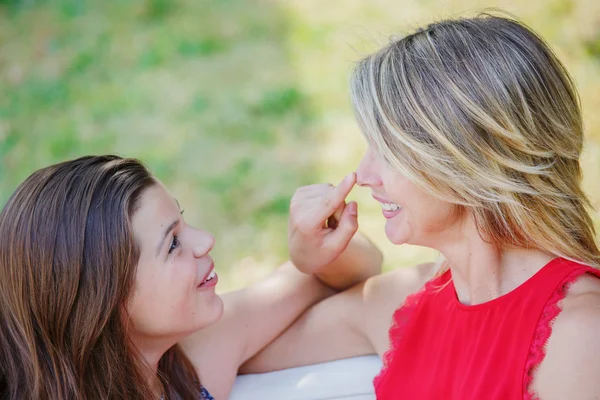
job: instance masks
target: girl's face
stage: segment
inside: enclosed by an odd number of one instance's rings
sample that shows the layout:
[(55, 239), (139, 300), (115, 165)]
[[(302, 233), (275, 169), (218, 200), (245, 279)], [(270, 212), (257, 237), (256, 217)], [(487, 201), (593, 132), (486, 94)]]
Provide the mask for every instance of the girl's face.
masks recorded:
[(458, 225), (457, 208), (454, 204), (440, 200), (412, 182), (395, 170), (370, 148), (362, 159), (357, 170), (357, 184), (371, 188), (373, 197), (381, 203), (383, 215), (387, 220), (385, 229), (388, 239), (395, 244), (400, 244), (404, 243), (429, 247), (439, 249), (445, 241), (452, 239)]
[(209, 253), (215, 242), (214, 237), (208, 232), (196, 229), (186, 224), (177, 202), (168, 192), (162, 184), (159, 183), (147, 189), (142, 195), (139, 208), (132, 218), (134, 234), (140, 249), (140, 255), (132, 297), (126, 307), (133, 326), (133, 334), (141, 340), (156, 339), (170, 339), (177, 340), (218, 321), (223, 311), (223, 302), (215, 292), (218, 278), (214, 271), (213, 261)]

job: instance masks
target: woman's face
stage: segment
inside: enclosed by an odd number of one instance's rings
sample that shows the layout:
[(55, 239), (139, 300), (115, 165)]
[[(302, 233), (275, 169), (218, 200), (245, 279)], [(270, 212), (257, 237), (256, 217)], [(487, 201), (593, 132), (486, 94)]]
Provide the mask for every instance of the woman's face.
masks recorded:
[(140, 207), (132, 218), (134, 234), (140, 249), (140, 257), (132, 296), (126, 308), (133, 324), (135, 335), (144, 339), (179, 339), (218, 321), (222, 314), (223, 304), (215, 289), (218, 279), (214, 271), (213, 261), (209, 253), (215, 242), (214, 237), (208, 232), (196, 229), (186, 224), (182, 216), (178, 203), (168, 192), (162, 184), (158, 183), (144, 191), (140, 200)]
[(371, 188), (373, 197), (382, 205), (383, 216), (387, 219), (385, 230), (388, 239), (395, 244), (400, 244), (404, 243), (429, 247), (438, 249), (447, 240), (451, 240), (457, 233), (456, 229), (458, 225), (457, 208), (454, 204), (437, 199), (395, 170), (370, 148), (362, 159), (357, 170), (357, 184)]

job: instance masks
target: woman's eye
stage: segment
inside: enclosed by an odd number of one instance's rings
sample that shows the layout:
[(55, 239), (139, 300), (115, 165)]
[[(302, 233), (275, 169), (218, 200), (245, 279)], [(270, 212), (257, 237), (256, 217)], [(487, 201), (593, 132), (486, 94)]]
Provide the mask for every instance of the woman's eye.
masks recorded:
[(169, 249), (168, 254), (170, 254), (178, 247), (180, 243), (179, 244), (179, 239), (177, 235), (174, 235)]

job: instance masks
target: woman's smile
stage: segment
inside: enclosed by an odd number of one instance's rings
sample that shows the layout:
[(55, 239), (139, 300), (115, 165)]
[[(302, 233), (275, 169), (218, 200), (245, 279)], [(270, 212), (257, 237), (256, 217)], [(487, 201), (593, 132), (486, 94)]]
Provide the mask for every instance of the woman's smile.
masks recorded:
[(401, 212), (403, 208), (399, 205), (395, 203), (386, 200), (377, 196), (373, 195), (373, 198), (378, 201), (381, 205), (383, 214), (386, 219), (390, 219), (401, 213)]

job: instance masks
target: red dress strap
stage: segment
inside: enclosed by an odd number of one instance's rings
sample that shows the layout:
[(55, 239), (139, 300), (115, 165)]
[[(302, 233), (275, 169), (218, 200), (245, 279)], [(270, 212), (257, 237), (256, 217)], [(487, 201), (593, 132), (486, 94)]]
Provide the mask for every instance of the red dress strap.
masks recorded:
[(535, 331), (527, 359), (524, 373), (523, 386), (523, 400), (540, 400), (531, 388), (535, 372), (545, 357), (546, 353), (546, 345), (552, 332), (552, 327), (553, 323), (562, 310), (562, 302), (566, 296), (569, 288), (577, 279), (586, 273), (588, 273), (600, 278), (600, 270), (586, 265), (579, 264), (579, 267), (571, 271), (558, 286), (551, 295), (542, 312)]

